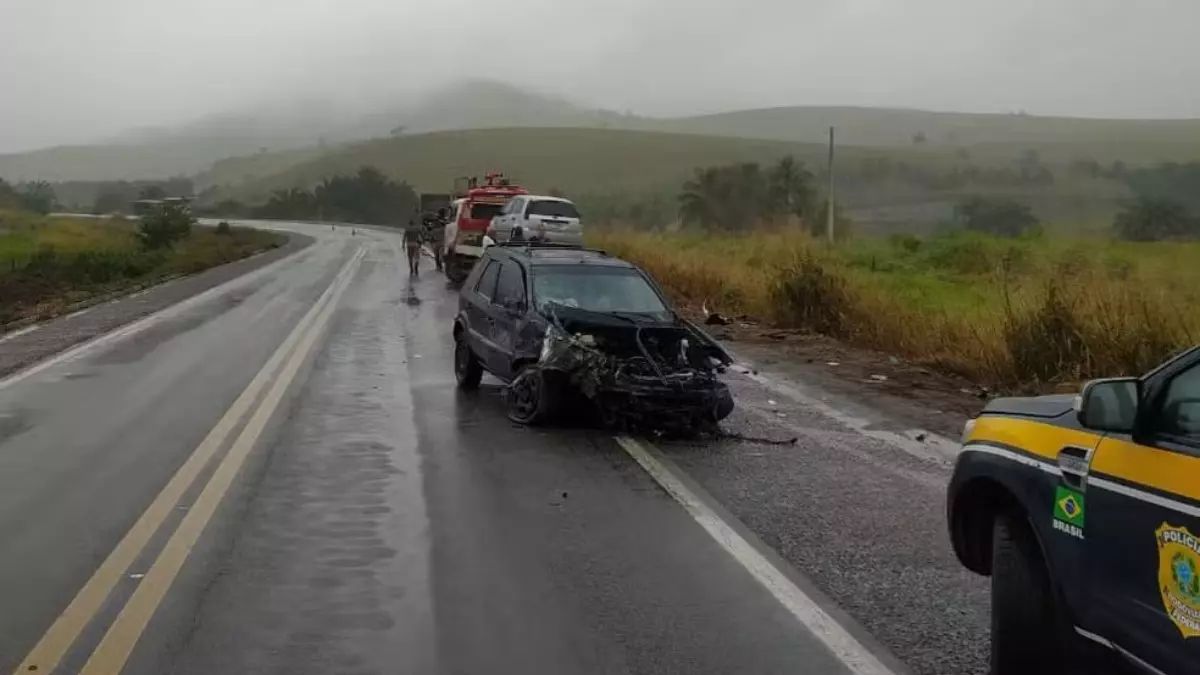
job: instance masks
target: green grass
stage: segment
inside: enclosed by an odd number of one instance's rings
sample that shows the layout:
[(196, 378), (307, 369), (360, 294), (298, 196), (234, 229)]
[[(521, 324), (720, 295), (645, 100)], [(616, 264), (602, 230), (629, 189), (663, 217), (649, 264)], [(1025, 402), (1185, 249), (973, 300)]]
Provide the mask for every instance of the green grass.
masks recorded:
[(227, 235), (217, 234), (212, 228), (196, 227), (189, 237), (168, 251), (147, 251), (140, 246), (135, 236), (136, 223), (125, 220), (104, 220), (42, 217), (30, 214), (0, 211), (0, 327), (23, 320), (50, 318), (80, 303), (142, 287), (171, 277), (190, 274), (281, 245), (285, 239), (278, 234), (236, 227)]
[[(451, 188), (455, 178), (499, 169), (534, 191), (546, 191), (554, 187), (573, 195), (675, 188), (695, 167), (741, 161), (769, 162), (791, 153), (816, 167), (824, 151), (817, 145), (770, 141), (615, 130), (558, 128), (526, 129), (517, 128), (447, 132), (389, 138), (348, 145), (313, 160), (299, 164), (280, 173), (239, 186), (230, 194), (247, 202), (263, 198), (273, 190), (292, 187), (308, 187), (331, 175), (353, 173), (366, 164), (377, 167), (394, 179), (407, 181), (420, 191), (445, 192)], [(867, 151), (847, 150), (856, 155)]]
[(642, 264), (683, 303), (707, 305), (725, 314), (749, 314), (773, 326), (814, 330), (856, 345), (893, 353), (1003, 389), (1033, 392), (1094, 377), (1142, 373), (1170, 353), (1200, 339), (1200, 317), (1193, 312), (1200, 300), (1200, 244), (1138, 244), (1079, 238), (1005, 240), (979, 236), (855, 238), (832, 247), (791, 229), (763, 231), (741, 235), (665, 234), (618, 229), (593, 229), (589, 236), (595, 244)]

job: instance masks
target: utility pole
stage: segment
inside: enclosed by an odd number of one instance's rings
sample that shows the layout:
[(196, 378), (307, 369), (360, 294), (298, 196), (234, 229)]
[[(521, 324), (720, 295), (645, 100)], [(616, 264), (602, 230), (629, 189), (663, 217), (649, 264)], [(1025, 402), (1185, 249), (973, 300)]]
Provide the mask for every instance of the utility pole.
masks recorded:
[(831, 244), (834, 240), (835, 213), (834, 190), (834, 150), (835, 134), (834, 127), (831, 126), (829, 130), (829, 142), (827, 172), (827, 213), (826, 232), (828, 240)]

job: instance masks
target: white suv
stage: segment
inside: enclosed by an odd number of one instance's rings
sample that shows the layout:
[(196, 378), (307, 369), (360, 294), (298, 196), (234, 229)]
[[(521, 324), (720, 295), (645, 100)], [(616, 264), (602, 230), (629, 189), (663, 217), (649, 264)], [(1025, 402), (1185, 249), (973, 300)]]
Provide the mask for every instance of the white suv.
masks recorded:
[(487, 232), (488, 237), (495, 242), (509, 241), (515, 228), (520, 227), (522, 238), (526, 240), (537, 239), (553, 243), (579, 245), (583, 243), (583, 228), (579, 212), (571, 201), (558, 197), (534, 195), (523, 195), (512, 198), (492, 220)]

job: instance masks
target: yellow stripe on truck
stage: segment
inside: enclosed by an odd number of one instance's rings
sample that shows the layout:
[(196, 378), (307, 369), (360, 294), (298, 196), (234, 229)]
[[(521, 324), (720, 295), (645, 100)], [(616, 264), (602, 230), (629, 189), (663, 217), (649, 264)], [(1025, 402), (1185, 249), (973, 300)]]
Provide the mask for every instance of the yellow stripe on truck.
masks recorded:
[(984, 415), (978, 418), (969, 436), (964, 442), (970, 443), (991, 442), (1019, 449), (1044, 459), (1052, 463), (1057, 463), (1058, 454), (1064, 447), (1071, 446), (1086, 448), (1093, 448), (1101, 438), (1099, 434), (1076, 429), (1065, 428), (1041, 422), (1020, 418)]
[(1138, 485), (1148, 487), (1196, 501), (1200, 501), (1200, 458), (1181, 453), (1136, 444), (1132, 442), (1109, 437), (1105, 439), (1095, 454), (1091, 468), (1092, 472), (1105, 474)]

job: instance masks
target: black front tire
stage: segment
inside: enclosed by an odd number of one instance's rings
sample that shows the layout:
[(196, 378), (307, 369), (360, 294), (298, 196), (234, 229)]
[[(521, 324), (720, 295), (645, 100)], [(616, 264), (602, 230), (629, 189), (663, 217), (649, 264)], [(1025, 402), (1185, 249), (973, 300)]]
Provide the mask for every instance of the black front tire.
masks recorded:
[(1001, 513), (994, 522), (992, 569), (992, 616), (991, 675), (1030, 675), (1034, 673), (1059, 673), (1064, 672), (1066, 636), (1063, 627), (1063, 612), (1038, 543), (1027, 521), (1023, 518)]
[(551, 382), (545, 371), (533, 364), (523, 367), (509, 385), (506, 395), (509, 419), (520, 424), (531, 426), (536, 426), (546, 423), (553, 415), (553, 404), (555, 393), (551, 388)]
[(478, 359), (472, 351), (466, 339), (460, 336), (456, 341), (454, 357), (455, 376), (458, 388), (464, 390), (474, 390), (479, 387), (483, 373), (483, 369)]

